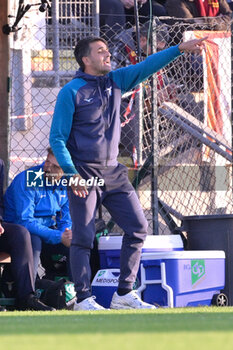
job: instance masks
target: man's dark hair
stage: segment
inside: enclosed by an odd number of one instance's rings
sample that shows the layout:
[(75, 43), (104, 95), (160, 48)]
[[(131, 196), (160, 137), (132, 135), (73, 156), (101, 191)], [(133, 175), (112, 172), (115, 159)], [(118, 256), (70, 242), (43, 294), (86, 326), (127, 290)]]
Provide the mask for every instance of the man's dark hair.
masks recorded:
[(108, 46), (107, 42), (102, 38), (98, 37), (89, 37), (79, 40), (74, 50), (74, 55), (77, 62), (82, 70), (86, 69), (85, 68), (85, 66), (82, 60), (82, 58), (87, 56), (89, 55), (91, 50), (90, 48), (90, 44), (98, 41), (102, 41), (106, 46)]

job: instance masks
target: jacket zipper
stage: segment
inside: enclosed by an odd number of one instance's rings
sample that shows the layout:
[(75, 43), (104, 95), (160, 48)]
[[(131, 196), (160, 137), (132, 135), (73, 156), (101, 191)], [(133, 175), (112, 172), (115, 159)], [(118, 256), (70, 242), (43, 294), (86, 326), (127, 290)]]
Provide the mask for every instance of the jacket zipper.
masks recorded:
[[(109, 122), (105, 120), (104, 115), (104, 110), (106, 107), (106, 103), (105, 105), (102, 97), (101, 88), (101, 87), (98, 81), (98, 89), (100, 96), (100, 98), (102, 103), (103, 109), (103, 117), (105, 125), (105, 130), (109, 127), (108, 123)], [(105, 166), (106, 168), (108, 163), (110, 151), (110, 147), (107, 147), (107, 157), (105, 161)]]

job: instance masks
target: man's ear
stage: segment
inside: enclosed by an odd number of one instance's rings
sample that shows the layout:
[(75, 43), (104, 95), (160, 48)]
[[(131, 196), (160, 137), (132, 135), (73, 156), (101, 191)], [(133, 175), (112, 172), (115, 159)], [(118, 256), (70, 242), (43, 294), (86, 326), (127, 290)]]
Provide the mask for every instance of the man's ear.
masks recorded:
[(88, 56), (84, 56), (83, 55), (82, 60), (85, 66), (89, 64), (89, 60)]

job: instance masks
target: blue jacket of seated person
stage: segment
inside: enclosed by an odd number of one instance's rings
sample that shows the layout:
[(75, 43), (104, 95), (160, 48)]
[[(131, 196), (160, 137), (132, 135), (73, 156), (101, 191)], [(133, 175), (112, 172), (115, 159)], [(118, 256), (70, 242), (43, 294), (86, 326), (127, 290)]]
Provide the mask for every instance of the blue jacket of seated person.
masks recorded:
[[(20, 224), (27, 228), (31, 234), (37, 235), (43, 239), (46, 243), (53, 244), (61, 243), (61, 237), (66, 228), (71, 228), (71, 219), (69, 211), (69, 206), (67, 192), (66, 188), (58, 185), (52, 186), (48, 186), (44, 183), (44, 179), (41, 174), (37, 179), (36, 185), (35, 187), (31, 181), (32, 175), (35, 180), (35, 174), (43, 170), (43, 164), (33, 167), (18, 174), (7, 189), (4, 198), (4, 220), (7, 222)], [(51, 229), (55, 225), (57, 229)]]

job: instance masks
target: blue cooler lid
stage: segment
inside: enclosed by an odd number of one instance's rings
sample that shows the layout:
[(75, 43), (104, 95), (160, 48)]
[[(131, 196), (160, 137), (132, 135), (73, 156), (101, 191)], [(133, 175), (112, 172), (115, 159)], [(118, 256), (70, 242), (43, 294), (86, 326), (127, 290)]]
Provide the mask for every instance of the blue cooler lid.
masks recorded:
[(120, 235), (116, 236), (101, 236), (99, 239), (98, 249), (101, 250), (119, 250), (121, 249), (122, 241), (122, 236), (118, 236)]
[(148, 235), (145, 241), (142, 249), (142, 253), (147, 253), (161, 251), (183, 251), (184, 249), (183, 242), (180, 235)]
[[(173, 250), (181, 251), (184, 249), (183, 244), (183, 242), (180, 236), (181, 235), (148, 235), (144, 243), (142, 250), (142, 252), (148, 252), (167, 251), (175, 251)], [(122, 241), (122, 236), (114, 236), (108, 235), (110, 236), (101, 236), (99, 240), (98, 250), (119, 250), (121, 249)]]
[(173, 251), (167, 252), (147, 253), (142, 253), (141, 258), (142, 261), (147, 260), (159, 260), (166, 259), (164, 260), (173, 259), (186, 259), (184, 260), (193, 259), (225, 259), (225, 252), (221, 250), (205, 250), (207, 251), (202, 250), (198, 251), (194, 251), (190, 250), (191, 251)]

